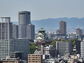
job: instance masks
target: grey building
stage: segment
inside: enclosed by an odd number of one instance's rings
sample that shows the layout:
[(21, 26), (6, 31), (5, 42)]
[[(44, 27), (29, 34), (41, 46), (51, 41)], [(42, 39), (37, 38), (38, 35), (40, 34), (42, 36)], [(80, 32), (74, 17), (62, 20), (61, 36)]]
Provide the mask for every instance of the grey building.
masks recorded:
[(23, 11), (19, 12), (19, 16), (18, 14), (19, 18), (19, 24), (20, 24), (24, 25), (31, 24), (30, 16), (30, 12), (28, 11)]
[(81, 46), (81, 41), (77, 40), (76, 39), (76, 44), (75, 42), (77, 54), (80, 54), (81, 50), (80, 51), (81, 47), (80, 44)]
[(10, 17), (1, 17), (0, 20), (1, 18), (0, 25), (0, 40), (3, 40), (12, 39), (12, 23), (10, 21)]
[(13, 39), (17, 39), (18, 37), (18, 25), (14, 24), (12, 26), (13, 31), (12, 29), (12, 31)]
[(27, 38), (26, 34), (27, 36), (26, 28), (27, 30), (27, 25), (30, 24), (30, 12), (26, 11), (22, 11), (20, 12), (19, 13), (19, 38)]
[[(32, 40), (34, 38), (34, 33), (36, 32), (34, 31), (34, 25), (31, 24), (31, 20), (30, 20), (30, 12), (29, 11), (21, 11), (21, 12), (19, 12), (19, 38), (26, 38), (26, 39), (31, 39)], [(33, 37), (32, 36), (33, 36)], [(32, 38), (31, 37), (32, 37)]]
[(26, 30), (27, 34), (27, 38), (30, 40), (34, 40), (35, 38), (35, 26), (32, 24), (28, 24), (27, 27), (27, 32)]
[(27, 57), (27, 55), (29, 51), (28, 52), (29, 48), (28, 50), (28, 45), (29, 41), (26, 39), (12, 39), (8, 40), (0, 40), (0, 59), (6, 59), (7, 56), (11, 56), (15, 53), (18, 52), (16, 53), (21, 53), (22, 55), (21, 54), (22, 58), (22, 59), (26, 59)]
[[(14, 52), (20, 52), (22, 54), (22, 58), (24, 58), (25, 59), (29, 51), (28, 51), (29, 49), (28, 50), (29, 40), (28, 39), (16, 39), (16, 38), (13, 38), (13, 33), (16, 34), (16, 30), (15, 30), (15, 33), (14, 33), (14, 30), (13, 30), (14, 28), (13, 28), (13, 24), (10, 22), (10, 17), (1, 17), (1, 21), (0, 21), (0, 59), (5, 59), (6, 58), (6, 56), (12, 56), (12, 55)], [(15, 28), (16, 29), (16, 28)], [(15, 36), (16, 36), (16, 35)]]
[(58, 51), (59, 55), (63, 56), (63, 55), (67, 53), (71, 54), (72, 50), (72, 43), (70, 42), (61, 41), (57, 41), (56, 44), (56, 50)]
[(84, 60), (84, 40), (83, 40), (80, 45), (81, 47), (81, 56)]
[(66, 35), (66, 22), (62, 21), (60, 21), (59, 26), (60, 24), (60, 28), (59, 31), (60, 29), (60, 34)]

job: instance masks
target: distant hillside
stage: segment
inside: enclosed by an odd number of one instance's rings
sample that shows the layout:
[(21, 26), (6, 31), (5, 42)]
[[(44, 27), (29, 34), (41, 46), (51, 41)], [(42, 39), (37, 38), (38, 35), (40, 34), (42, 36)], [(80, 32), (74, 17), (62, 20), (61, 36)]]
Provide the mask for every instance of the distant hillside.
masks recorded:
[(71, 18), (63, 17), (65, 18), (52, 18), (39, 20), (33, 20), (32, 23), (33, 24), (35, 25), (36, 29), (37, 32), (41, 27), (47, 30), (48, 31), (56, 31), (59, 27), (59, 22), (62, 20), (67, 22), (67, 31), (72, 32), (70, 31), (75, 31), (76, 28), (79, 28), (84, 29), (84, 18), (73, 18), (75, 17)]

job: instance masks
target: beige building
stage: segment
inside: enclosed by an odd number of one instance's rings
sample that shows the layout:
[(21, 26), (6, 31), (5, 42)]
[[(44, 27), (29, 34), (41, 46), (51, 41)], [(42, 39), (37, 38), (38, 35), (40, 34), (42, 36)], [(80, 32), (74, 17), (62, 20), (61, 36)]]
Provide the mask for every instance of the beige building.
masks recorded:
[(28, 63), (42, 63), (42, 55), (34, 54), (28, 54)]

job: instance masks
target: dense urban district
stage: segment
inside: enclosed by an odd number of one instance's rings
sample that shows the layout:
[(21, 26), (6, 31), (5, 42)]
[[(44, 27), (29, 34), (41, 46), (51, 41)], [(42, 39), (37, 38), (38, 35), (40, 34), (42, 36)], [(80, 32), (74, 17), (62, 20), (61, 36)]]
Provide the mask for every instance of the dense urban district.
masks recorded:
[(84, 34), (82, 29), (81, 28), (77, 28), (73, 34), (73, 32), (69, 33), (67, 31), (67, 26), (68, 26), (66, 22), (62, 20), (59, 23), (59, 28), (58, 30), (54, 32), (46, 31), (45, 28), (40, 28), (36, 33), (35, 30), (35, 24), (34, 26), (31, 22), (31, 12), (29, 11), (20, 11), (18, 14), (18, 24), (15, 24), (11, 22), (11, 18), (9, 17), (0, 17), (0, 46), (0, 63), (84, 63)]

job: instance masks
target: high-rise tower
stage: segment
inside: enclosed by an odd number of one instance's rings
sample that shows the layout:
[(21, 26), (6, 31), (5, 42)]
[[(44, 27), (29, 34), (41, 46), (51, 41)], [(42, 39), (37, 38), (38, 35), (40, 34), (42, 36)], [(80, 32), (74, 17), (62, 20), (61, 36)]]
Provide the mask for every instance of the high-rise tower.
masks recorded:
[(22, 11), (20, 12), (19, 13), (19, 38), (26, 38), (27, 36), (26, 37), (27, 31), (26, 33), (27, 25), (30, 24), (30, 12), (26, 11)]
[[(35, 30), (34, 32), (34, 25), (31, 24), (30, 16), (30, 12), (28, 11), (23, 11), (19, 12), (19, 38), (23, 39), (27, 39), (32, 40), (34, 39)], [(33, 36), (33, 37), (32, 38), (32, 36)]]
[(19, 13), (19, 24), (22, 25), (26, 25), (31, 23), (30, 18), (30, 12), (28, 11), (22, 11), (20, 12)]
[[(11, 56), (10, 57), (14, 54), (18, 53), (22, 54), (22, 59), (26, 59), (26, 57), (29, 51), (28, 47), (29, 43), (29, 40), (27, 39), (17, 39), (17, 33), (18, 35), (17, 26), (13, 24), (12, 23), (10, 19), (10, 17), (0, 17), (1, 21), (0, 19), (0, 61), (2, 59), (6, 59), (7, 56)], [(19, 43), (19, 47), (18, 45)], [(18, 52), (17, 53), (17, 51), (18, 51)]]
[(10, 17), (1, 17), (0, 20), (1, 18), (0, 27), (0, 40), (3, 40), (12, 39), (12, 23), (10, 21)]
[(62, 21), (58, 24), (60, 24), (60, 34), (66, 35), (66, 22)]

